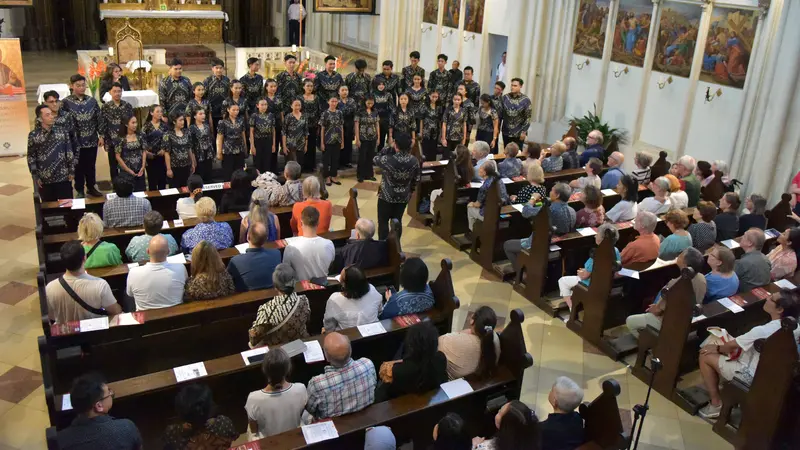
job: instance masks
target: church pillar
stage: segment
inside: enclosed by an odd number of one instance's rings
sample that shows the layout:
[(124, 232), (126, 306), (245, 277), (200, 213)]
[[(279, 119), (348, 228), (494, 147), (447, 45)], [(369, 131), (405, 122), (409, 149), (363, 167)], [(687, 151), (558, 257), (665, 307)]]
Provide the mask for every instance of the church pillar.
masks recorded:
[(399, 72), (406, 62), (410, 53), (419, 49), (421, 39), (420, 26), (422, 22), (423, 0), (395, 0), (382, 2), (380, 18), (380, 41), (378, 59), (379, 66), (385, 60), (393, 60), (395, 72)]

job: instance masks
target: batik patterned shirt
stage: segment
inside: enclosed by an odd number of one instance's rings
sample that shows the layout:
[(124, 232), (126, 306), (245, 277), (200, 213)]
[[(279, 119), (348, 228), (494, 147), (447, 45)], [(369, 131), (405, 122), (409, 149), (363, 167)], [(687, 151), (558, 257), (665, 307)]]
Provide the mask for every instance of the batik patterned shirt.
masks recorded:
[(162, 138), (162, 149), (165, 153), (170, 155), (170, 163), (171, 167), (176, 168), (189, 167), (191, 163), (192, 142), (188, 130), (184, 129), (179, 137), (173, 129), (164, 134)]
[(135, 132), (135, 141), (129, 141), (126, 136), (120, 139), (115, 147), (115, 152), (120, 155), (121, 159), (125, 162), (126, 166), (135, 173), (137, 173), (142, 169), (143, 161), (143, 152), (151, 148), (147, 145), (143, 132)]
[(498, 183), (500, 201), (503, 206), (510, 203), (509, 197), (504, 183), (496, 176), (485, 178), (482, 184), (480, 188), (479, 188), (476, 201), (481, 204), (480, 209), (480, 214), (484, 216), (484, 212), (486, 204), (486, 199), (488, 195), (489, 188), (496, 182)]
[(407, 203), (416, 187), (419, 182), (421, 169), (419, 161), (410, 152), (399, 152), (395, 151), (394, 147), (387, 144), (373, 160), (374, 164), (381, 169), (383, 174), (380, 186), (378, 197), (386, 202), (395, 203)]
[(213, 119), (223, 117), (223, 101), (229, 96), (231, 83), (229, 78), (224, 75), (219, 78), (213, 75), (211, 75), (204, 80), (203, 83), (205, 90), (204, 98), (209, 102)]
[(393, 73), (388, 76), (388, 77), (381, 72), (373, 77), (372, 86), (373, 93), (378, 93), (377, 85), (382, 81), (385, 86), (384, 92), (390, 95), (392, 104), (396, 104), (396, 98), (400, 95), (402, 82), (401, 77)]
[(449, 107), (445, 112), (443, 120), (446, 125), (446, 139), (449, 141), (461, 141), (464, 137), (464, 125), (468, 118), (468, 113), (463, 107), (456, 111), (453, 107)]
[(380, 118), (377, 112), (373, 111), (370, 113), (363, 111), (355, 117), (355, 122), (359, 124), (359, 139), (362, 141), (376, 141), (378, 136), (378, 126)]
[(187, 77), (182, 76), (176, 80), (172, 76), (168, 76), (161, 81), (158, 92), (159, 96), (159, 104), (163, 107), (165, 115), (169, 114), (175, 105), (188, 103), (192, 96), (192, 83)]
[(213, 138), (211, 134), (210, 126), (206, 124), (201, 128), (194, 124), (189, 127), (189, 132), (191, 140), (192, 151), (193, 151), (197, 162), (203, 162), (213, 160), (215, 156), (212, 142)]
[(479, 105), (480, 96), (481, 94), (480, 90), (481, 90), (479, 83), (472, 81), (463, 81), (467, 92), (467, 98), (471, 100), (474, 105)]
[(168, 125), (161, 120), (156, 127), (153, 123), (149, 121), (144, 124), (142, 131), (146, 145), (145, 146), (150, 149), (151, 152), (156, 153), (160, 149), (164, 133), (169, 131)]
[[(419, 75), (422, 81), (422, 87), (425, 87), (425, 69), (420, 66), (418, 66), (415, 68), (410, 65), (402, 68), (402, 78), (403, 84), (400, 88), (400, 92), (404, 91), (412, 86), (413, 86), (413, 80), (414, 76)], [(387, 88), (388, 91), (388, 85)]]
[(291, 111), (291, 104), (295, 98), (303, 95), (303, 83), (301, 75), (299, 73), (295, 72), (291, 74), (287, 71), (283, 71), (277, 75), (276, 79), (277, 89), (276, 95), (280, 100), (282, 107), (281, 111), (287, 116)]
[(403, 133), (411, 136), (412, 131), (416, 131), (415, 118), (413, 112), (409, 109), (404, 110), (401, 108), (397, 108), (392, 115), (390, 121), (390, 127), (393, 131), (394, 137), (398, 133)]
[(467, 120), (468, 126), (471, 126), (477, 122), (478, 109), (472, 101), (467, 98), (463, 101), (462, 105), (462, 109), (464, 109), (467, 114)]
[(228, 248), (233, 246), (233, 232), (231, 226), (226, 222), (218, 222), (212, 221), (198, 223), (192, 228), (185, 231), (181, 239), (181, 246), (184, 251), (191, 252), (196, 245), (205, 240), (214, 245), (217, 250)]
[(329, 99), (338, 96), (339, 87), (343, 85), (344, 81), (341, 75), (335, 71), (331, 74), (324, 70), (317, 73), (314, 79), (314, 84), (316, 93), (319, 98), (321, 108), (327, 108)]
[(347, 75), (345, 79), (345, 83), (348, 87), (349, 91), (349, 96), (353, 98), (360, 106), (366, 96), (370, 92), (371, 78), (369, 74), (353, 72)]
[(395, 107), (394, 94), (390, 93), (386, 90), (382, 91), (375, 90), (373, 93), (374, 103), (374, 108), (378, 113), (382, 120), (389, 120)]
[(209, 121), (211, 120), (211, 109), (208, 100), (204, 99), (198, 101), (194, 98), (188, 101), (185, 111), (185, 114), (188, 118), (189, 122), (194, 122), (194, 111), (197, 109), (203, 109), (206, 114), (206, 120)]
[(68, 181), (70, 176), (74, 176), (75, 160), (71, 140), (67, 131), (62, 128), (53, 126), (48, 131), (41, 127), (37, 127), (28, 134), (27, 159), (30, 171), (34, 178), (38, 179), (44, 184), (50, 184)]
[(246, 126), (243, 117), (240, 115), (233, 121), (229, 118), (221, 120), (218, 125), (217, 135), (223, 135), (223, 154), (230, 155), (235, 155), (245, 153), (243, 135)]
[(490, 132), (494, 133), (494, 121), (499, 119), (498, 112), (493, 108), (491, 106), (488, 112), (482, 108), (478, 108), (477, 116), (478, 120), (478, 131)]
[(526, 96), (522, 94), (506, 94), (502, 99), (503, 134), (513, 138), (519, 137), (524, 131), (526, 134), (530, 126), (532, 112), (530, 99)]
[(242, 94), (246, 99), (248, 113), (255, 113), (257, 106), (258, 99), (263, 96), (264, 88), (264, 80), (263, 76), (257, 73), (251, 76), (249, 72), (238, 79), (242, 84), (244, 89)]
[(429, 103), (422, 106), (418, 119), (422, 121), (421, 132), (423, 139), (436, 140), (438, 141), (441, 129), (442, 107), (438, 106), (432, 107)]
[(100, 133), (104, 138), (106, 145), (113, 149), (121, 126), (124, 120), (134, 115), (134, 110), (131, 104), (121, 99), (119, 106), (112, 101), (105, 103), (101, 108)]
[(430, 310), (435, 304), (435, 298), (429, 285), (425, 285), (425, 290), (422, 292), (415, 292), (404, 290), (391, 295), (379, 317), (381, 320), (403, 315), (420, 313)]
[(284, 123), (283, 134), (286, 138), (287, 146), (291, 151), (304, 151), (308, 134), (308, 120), (306, 115), (301, 113), (300, 118), (296, 118), (292, 113), (285, 116)]
[(358, 109), (357, 102), (353, 99), (348, 97), (346, 103), (343, 99), (339, 99), (339, 102), (337, 106), (337, 110), (341, 112), (343, 117), (344, 125), (345, 129), (349, 130), (353, 130), (354, 126), (355, 116)]
[(320, 116), (320, 111), (319, 106), (318, 99), (316, 95), (314, 95), (311, 100), (307, 100), (302, 96), (298, 97), (302, 103), (302, 111), (306, 118), (309, 128), (316, 128), (319, 122)]
[(247, 117), (248, 113), (248, 105), (247, 100), (243, 92), (238, 99), (239, 100), (235, 100), (229, 96), (223, 102), (223, 110), (227, 110), (228, 106), (235, 104), (239, 106), (240, 110), (239, 115), (243, 117)]
[(282, 108), (281, 99), (276, 95), (271, 98), (267, 94), (264, 98), (266, 99), (268, 106), (268, 111), (273, 113), (275, 120), (276, 126), (276, 130), (281, 129), (282, 125)]
[(73, 118), (78, 148), (96, 147), (98, 143), (98, 138), (100, 118), (100, 108), (97, 102), (93, 97), (86, 95), (79, 99), (76, 95), (69, 95), (63, 100), (61, 109), (64, 109), (70, 112)]
[(249, 123), (249, 127), (253, 130), (254, 138), (259, 139), (271, 138), (273, 136), (275, 129), (275, 122), (274, 115), (270, 112), (261, 113), (259, 112), (255, 112), (250, 116)]
[(405, 91), (409, 99), (408, 108), (418, 121), (419, 115), (422, 108), (427, 102), (427, 93), (426, 89), (422, 88), (418, 90), (414, 90), (413, 87)]
[(319, 126), (325, 128), (323, 137), (325, 145), (338, 145), (342, 143), (343, 137), (343, 130), (344, 122), (342, 112), (338, 110), (336, 111), (331, 111), (328, 109), (323, 112), (320, 119)]
[(452, 76), (448, 70), (440, 71), (437, 69), (430, 73), (427, 88), (429, 92), (437, 91), (440, 92), (440, 96), (448, 105), (452, 99), (449, 97), (453, 94), (454, 90), (452, 79)]

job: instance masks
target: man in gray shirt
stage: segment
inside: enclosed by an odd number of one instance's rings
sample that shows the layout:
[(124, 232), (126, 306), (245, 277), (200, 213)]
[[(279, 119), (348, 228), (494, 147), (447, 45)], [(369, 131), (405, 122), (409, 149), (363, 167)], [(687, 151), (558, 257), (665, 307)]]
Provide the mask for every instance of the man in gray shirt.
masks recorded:
[(770, 283), (771, 279), (770, 271), (771, 265), (768, 259), (761, 251), (766, 239), (763, 230), (756, 228), (752, 228), (745, 232), (741, 239), (739, 244), (745, 253), (735, 264), (735, 272), (739, 279), (739, 292), (746, 292), (758, 287), (763, 286)]

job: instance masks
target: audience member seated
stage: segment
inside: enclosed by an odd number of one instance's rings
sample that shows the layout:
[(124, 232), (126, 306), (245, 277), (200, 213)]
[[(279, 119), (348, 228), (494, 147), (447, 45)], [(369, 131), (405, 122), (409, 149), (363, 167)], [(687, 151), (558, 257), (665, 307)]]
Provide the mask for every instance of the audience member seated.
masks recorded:
[(716, 245), (707, 252), (708, 257), (707, 262), (713, 271), (705, 275), (707, 287), (703, 303), (706, 304), (716, 300), (734, 295), (738, 292), (739, 284), (739, 280), (737, 275), (734, 270), (736, 260), (735, 256), (731, 250), (721, 245)]
[(495, 161), (487, 161), (480, 167), (479, 174), (482, 180), (482, 184), (478, 191), (476, 201), (468, 204), (467, 209), (468, 227), (471, 233), (473, 229), (475, 220), (484, 220), (484, 211), (489, 189), (495, 182), (498, 186), (501, 205), (509, 204), (509, 198), (504, 184), (501, 180), (497, 172), (497, 166)]
[(307, 323), (310, 317), (310, 305), (307, 296), (295, 292), (295, 286), (298, 281), (291, 266), (285, 263), (281, 263), (277, 266), (272, 274), (273, 287), (278, 291), (278, 295), (268, 300), (258, 308), (256, 318), (249, 331), (249, 344), (251, 348), (267, 345), (279, 345), (299, 339), (308, 338)]
[(602, 170), (602, 161), (596, 158), (591, 158), (584, 168), (586, 176), (573, 180), (569, 183), (571, 187), (577, 190), (583, 190), (588, 186), (594, 186), (600, 189), (602, 184), (602, 181), (599, 175)]
[(722, 172), (722, 181), (728, 189), (731, 183), (731, 180), (729, 176), (729, 167), (727, 163), (723, 160), (716, 160), (712, 162), (711, 168), (713, 175), (718, 171)]
[(345, 267), (353, 265), (365, 270), (388, 265), (388, 246), (386, 241), (374, 240), (375, 228), (374, 222), (366, 218), (361, 218), (356, 221), (354, 232), (355, 232), (355, 239), (349, 239), (346, 245), (336, 249), (334, 262), (332, 263), (329, 273), (336, 273), (341, 271)]
[(283, 176), (285, 180), (284, 184), (280, 184), (276, 175), (271, 172), (266, 172), (259, 175), (254, 184), (257, 188), (254, 192), (264, 191), (270, 207), (290, 206), (303, 200), (301, 172), (301, 165), (294, 161), (288, 161), (285, 166)]
[(748, 229), (755, 228), (765, 230), (767, 221), (765, 214), (767, 204), (767, 200), (762, 196), (758, 194), (751, 194), (745, 201), (745, 207), (748, 211), (748, 214), (744, 214), (739, 217), (739, 227), (737, 236), (742, 236)]
[(457, 413), (452, 412), (448, 412), (434, 427), (432, 436), (434, 441), (431, 450), (472, 450), (472, 445), (471, 440), (467, 434), (464, 421)]
[(692, 239), (692, 245), (701, 252), (705, 252), (716, 243), (717, 232), (716, 223), (713, 221), (717, 214), (717, 209), (715, 205), (708, 201), (699, 201), (693, 214), (696, 223), (689, 225), (688, 231)]
[[(694, 277), (691, 281), (696, 303), (701, 305), (706, 294), (706, 279), (702, 272), (705, 262), (703, 255), (700, 251), (695, 248), (691, 247), (684, 250), (677, 258), (676, 264), (681, 271), (688, 267), (692, 268), (695, 273)], [(662, 298), (660, 290), (653, 303), (647, 307), (646, 312), (642, 314), (631, 315), (626, 320), (626, 325), (632, 334), (638, 338), (641, 331), (649, 325), (660, 331), (662, 317), (667, 307), (667, 299)], [(664, 288), (670, 288), (680, 280), (680, 276), (669, 281)]]
[(239, 437), (232, 420), (226, 416), (220, 415), (214, 416), (215, 407), (211, 390), (204, 384), (189, 384), (181, 389), (176, 397), (175, 406), (180, 423), (167, 426), (164, 437), (164, 450), (216, 449), (229, 448), (232, 442)]
[(640, 211), (635, 218), (634, 228), (639, 234), (634, 241), (627, 244), (621, 253), (621, 262), (624, 267), (633, 263), (641, 263), (654, 261), (658, 258), (659, 254), (660, 241), (658, 236), (654, 234), (657, 223), (657, 218), (653, 213), (646, 211)]
[[(549, 202), (547, 201), (543, 202), (541, 197), (537, 194), (533, 194), (528, 203), (523, 208), (521, 215), (528, 219), (535, 217), (546, 203), (549, 203), (549, 222), (551, 227), (555, 229), (555, 234), (562, 235), (570, 232), (575, 229), (576, 216), (575, 210), (567, 204), (572, 191), (570, 187), (565, 183), (556, 183), (550, 192)], [(516, 272), (520, 270), (517, 262), (518, 258), (523, 249), (527, 250), (531, 248), (533, 233), (529, 237), (520, 240), (514, 239), (507, 240), (503, 246), (505, 254)]]
[(549, 393), (548, 400), (554, 411), (549, 414), (546, 420), (540, 422), (541, 438), (541, 448), (547, 450), (573, 450), (581, 446), (584, 442), (584, 430), (583, 419), (576, 410), (583, 401), (584, 393), (580, 386), (568, 377), (562, 376), (557, 378)]
[[(335, 251), (333, 242), (317, 235), (317, 230), (320, 218), (320, 212), (313, 206), (306, 206), (302, 211), (300, 229), (302, 234), (292, 239), (284, 251), (284, 262), (290, 264), (299, 280), (308, 280), (327, 276), (329, 268), (335, 257)], [(316, 178), (309, 176), (306, 180)]]
[[(752, 376), (756, 371), (761, 354), (754, 348), (755, 342), (761, 339), (766, 339), (781, 328), (781, 319), (788, 317), (797, 319), (799, 311), (798, 300), (798, 292), (783, 289), (778, 293), (774, 294), (764, 302), (763, 310), (769, 315), (771, 320), (763, 325), (753, 327), (750, 331), (731, 340), (725, 342), (713, 335), (708, 337), (701, 348), (699, 359), (700, 371), (711, 402), (698, 412), (701, 416), (710, 420), (719, 417), (722, 405), (719, 388), (720, 380), (730, 381), (739, 373), (748, 373)], [(800, 326), (793, 331), (795, 342), (800, 336)], [(730, 358), (737, 352), (741, 352), (738, 358)]]
[(723, 211), (717, 215), (714, 219), (717, 229), (717, 242), (721, 242), (725, 240), (734, 239), (737, 235), (739, 227), (738, 210), (740, 206), (740, 199), (738, 194), (734, 192), (728, 192), (723, 195), (719, 202), (719, 209)]
[[(619, 183), (622, 177), (626, 175), (622, 168), (622, 165), (624, 161), (624, 156), (621, 152), (615, 151), (608, 156), (607, 164), (609, 168), (603, 176), (601, 182), (601, 189), (615, 189)], [(634, 183), (637, 185), (635, 190), (638, 192), (638, 183), (634, 178)]]
[(234, 282), (227, 270), (225, 265), (214, 246), (207, 241), (201, 241), (193, 250), (191, 256), (191, 275), (187, 281), (184, 291), (184, 300), (188, 301), (195, 300), (211, 300), (231, 295), (235, 290)]
[(277, 216), (269, 210), (269, 201), (265, 191), (261, 190), (255, 190), (252, 195), (247, 216), (243, 218), (240, 223), (239, 238), (240, 244), (247, 241), (248, 230), (252, 223), (263, 223), (267, 229), (266, 242), (273, 242), (279, 239), (281, 234), (280, 229), (280, 224)]
[(321, 199), (319, 179), (313, 176), (305, 178), (302, 183), (304, 201), (295, 203), (292, 209), (291, 225), (292, 231), (295, 236), (303, 236), (303, 229), (301, 226), (301, 215), (306, 208), (310, 206), (317, 210), (319, 214), (317, 233), (322, 234), (329, 231), (332, 214), (332, 205), (330, 201)]
[(368, 280), (364, 272), (357, 267), (352, 266), (342, 270), (340, 277), (342, 288), (341, 292), (334, 292), (327, 301), (323, 320), (324, 332), (336, 331), (361, 325), (377, 322), (383, 306), (383, 300), (380, 294)]
[(327, 360), (331, 365), (324, 367), (324, 373), (313, 377), (308, 383), (308, 402), (305, 410), (317, 420), (336, 417), (362, 410), (373, 403), (376, 383), (376, 372), (372, 361), (366, 358), (355, 360), (351, 358), (352, 349), (348, 338), (340, 333), (333, 332), (326, 335), (323, 342), (323, 349)]
[(695, 159), (688, 155), (684, 155), (676, 162), (675, 169), (677, 175), (683, 183), (683, 190), (686, 192), (688, 200), (688, 207), (694, 207), (700, 199), (700, 181), (694, 173), (696, 164)]
[(578, 145), (576, 139), (569, 136), (565, 138), (561, 141), (565, 144), (566, 150), (562, 155), (563, 165), (562, 170), (576, 169), (581, 167), (580, 162), (580, 157), (577, 151)]
[(189, 193), (189, 197), (182, 197), (177, 200), (176, 207), (176, 211), (180, 219), (185, 221), (187, 219), (196, 218), (197, 216), (195, 209), (195, 205), (198, 200), (203, 197), (203, 180), (201, 176), (196, 174), (191, 174), (187, 180), (187, 189)]
[(104, 225), (102, 219), (95, 213), (85, 213), (79, 222), (78, 229), (78, 237), (86, 253), (86, 257), (85, 268), (88, 269), (112, 266), (122, 264), (122, 259), (119, 248), (112, 243), (100, 241), (104, 231)]
[(640, 211), (648, 211), (657, 215), (663, 214), (672, 209), (672, 203), (669, 197), (670, 191), (670, 184), (668, 179), (662, 176), (650, 183), (650, 189), (654, 194), (654, 196), (645, 198), (639, 203), (638, 207)]
[(233, 279), (236, 290), (240, 292), (272, 288), (272, 275), (277, 265), (281, 263), (281, 254), (279, 250), (264, 248), (267, 238), (267, 231), (264, 223), (254, 222), (249, 228), (247, 235), (248, 247), (244, 254), (235, 255), (228, 263), (227, 270)]
[[(560, 293), (566, 303), (571, 307), (571, 296), (573, 288), (580, 283), (589, 287), (591, 275), (593, 268), (594, 252), (585, 262), (583, 268), (578, 269), (576, 276), (562, 276), (558, 281)], [(611, 224), (606, 223), (598, 227), (595, 237), (595, 241), (598, 247), (602, 243), (604, 239), (610, 239), (613, 247), (619, 239), (618, 230)], [(621, 264), (621, 256), (618, 249), (614, 246), (615, 260), (617, 264)]]
[(251, 392), (248, 396), (245, 406), (248, 418), (250, 431), (252, 439), (260, 439), (294, 429), (301, 425), (301, 418), (308, 399), (306, 387), (301, 383), (290, 383), (288, 379), (292, 366), (290, 358), (282, 348), (278, 347), (269, 350), (263, 360), (261, 367), (267, 384), (263, 389)]
[(797, 268), (797, 253), (800, 249), (800, 228), (787, 228), (777, 239), (778, 244), (767, 256), (771, 264), (771, 279), (774, 281), (793, 275)]
[(546, 188), (543, 184), (545, 181), (544, 173), (540, 164), (538, 163), (529, 165), (526, 174), (526, 178), (529, 184), (522, 187), (516, 195), (511, 195), (509, 198), (512, 203), (519, 204), (527, 203), (529, 201), (533, 194), (537, 194), (542, 198), (547, 197), (547, 192)]
[(438, 343), (439, 335), (437, 330), (430, 322), (426, 321), (410, 328), (407, 333), (402, 348), (402, 359), (395, 361), (387, 361), (382, 364), (379, 371), (379, 377), (381, 382), (376, 390), (376, 403), (403, 395), (421, 393), (435, 389), (441, 384), (448, 381), (447, 370), (447, 360), (444, 354), (438, 350)]
[[(474, 172), (472, 164), (472, 159), (470, 150), (464, 145), (460, 144), (456, 147), (455, 168), (455, 182), (457, 186), (468, 186), (474, 176)], [(434, 201), (443, 193), (443, 189), (439, 188), (440, 189), (433, 189), (430, 194), (430, 204), (428, 212), (432, 214), (434, 213)]]
[(144, 219), (144, 215), (152, 209), (148, 199), (137, 197), (133, 195), (133, 185), (131, 181), (123, 177), (116, 177), (113, 182), (114, 191), (117, 196), (106, 200), (103, 206), (103, 216), (105, 225), (112, 228), (125, 227), (133, 227), (142, 225)]
[(482, 141), (476, 141), (473, 145), (471, 153), (472, 159), (476, 161), (476, 163), (473, 168), (473, 181), (477, 182), (482, 181), (479, 171), (482, 165), (486, 162), (492, 159), (489, 155), (490, 155), (490, 149), (488, 144)]
[(675, 175), (669, 174), (664, 176), (669, 180), (670, 184), (670, 192), (669, 197), (674, 209), (683, 209), (688, 207), (689, 198), (687, 193), (681, 189), (681, 182)]
[(375, 427), (370, 427), (365, 430), (365, 441), (364, 450), (396, 450), (397, 446), (396, 439), (390, 427), (386, 426), (379, 426)]
[(658, 257), (663, 260), (673, 260), (685, 249), (692, 246), (692, 237), (686, 229), (689, 223), (688, 216), (681, 210), (672, 210), (663, 216), (664, 221), (671, 233), (660, 244)]
[(145, 214), (143, 223), (145, 234), (134, 236), (129, 243), (125, 251), (128, 260), (132, 262), (145, 262), (150, 259), (147, 254), (147, 248), (152, 237), (156, 235), (162, 235), (167, 241), (170, 255), (177, 254), (180, 250), (174, 236), (167, 234), (161, 234), (164, 219), (160, 212), (156, 211), (150, 211)]
[(230, 189), (226, 190), (221, 199), (219, 209), (220, 213), (226, 213), (247, 211), (250, 203), (250, 200), (253, 189), (251, 185), (252, 178), (244, 169), (238, 169), (232, 173), (230, 183)]
[(562, 170), (563, 166), (563, 160), (561, 156), (566, 150), (566, 146), (560, 141), (556, 141), (549, 149), (549, 154), (541, 153), (540, 158), (542, 168), (545, 173), (554, 173)]
[(182, 303), (184, 288), (187, 278), (187, 272), (184, 264), (166, 262), (168, 254), (168, 244), (162, 236), (155, 236), (151, 239), (148, 249), (150, 260), (147, 264), (129, 269), (126, 291), (127, 295), (134, 298), (137, 311), (163, 308), (173, 306)]
[(139, 431), (134, 423), (127, 419), (116, 419), (110, 416), (109, 412), (113, 405), (114, 394), (100, 375), (94, 373), (84, 375), (74, 380), (69, 393), (72, 407), (77, 415), (69, 427), (59, 431), (57, 436), (58, 448), (65, 450), (138, 450), (142, 448), (142, 440)]
[(586, 142), (586, 148), (581, 154), (580, 162), (581, 166), (585, 166), (591, 158), (597, 158), (602, 160), (604, 158), (605, 150), (603, 145), (604, 141), (604, 136), (602, 132), (598, 130), (593, 130), (587, 135)]
[(766, 237), (763, 231), (757, 228), (751, 228), (744, 233), (739, 242), (742, 249), (745, 253), (735, 262), (735, 272), (739, 280), (739, 292), (747, 292), (755, 288), (769, 284), (771, 280), (771, 267), (770, 260), (761, 252), (766, 240)]
[(630, 173), (639, 185), (648, 186), (651, 181), (651, 167), (653, 160), (653, 156), (647, 152), (643, 151), (640, 151), (635, 153), (634, 161), (636, 168)]
[(109, 285), (105, 280), (87, 274), (84, 267), (86, 259), (84, 249), (78, 241), (69, 241), (62, 245), (60, 252), (61, 261), (67, 271), (57, 279), (48, 283), (46, 287), (46, 294), (48, 305), (48, 315), (51, 321), (59, 324), (110, 315), (120, 314), (122, 309), (116, 300)]
[(480, 378), (485, 378), (491, 376), (497, 366), (501, 350), (499, 337), (495, 331), (497, 324), (497, 318), (493, 309), (487, 306), (481, 306), (472, 316), (469, 320), (470, 328), (457, 332), (453, 332), (440, 336), (438, 342), (439, 349), (447, 358), (447, 374), (450, 380), (461, 378), (474, 373)]
[(584, 187), (580, 197), (585, 207), (576, 212), (576, 219), (575, 228), (594, 227), (598, 226), (605, 221), (605, 209), (603, 205), (603, 195), (599, 187), (591, 185)]
[(700, 181), (701, 188), (703, 188), (709, 184), (714, 178), (714, 174), (711, 169), (711, 162), (700, 160), (702, 161), (697, 161), (694, 173), (695, 175)]
[(638, 185), (631, 175), (623, 175), (620, 179), (616, 187), (616, 191), (620, 194), (621, 200), (606, 213), (606, 219), (615, 223), (633, 220), (638, 212)]
[(526, 141), (524, 144), (519, 156), (524, 159), (523, 162), (523, 167), (522, 169), (523, 173), (527, 173), (531, 165), (536, 164), (541, 165), (540, 157), (542, 152), (540, 144), (530, 141)]
[(195, 207), (197, 215), (198, 223), (192, 228), (185, 231), (182, 236), (181, 242), (181, 246), (184, 252), (191, 252), (196, 245), (201, 241), (205, 240), (213, 244), (215, 248), (219, 250), (232, 247), (234, 244), (232, 227), (226, 222), (216, 222), (215, 217), (217, 212), (215, 203), (213, 199), (209, 197), (203, 197), (197, 202)]
[(542, 448), (540, 443), (542, 438), (541, 426), (535, 413), (529, 407), (519, 400), (511, 400), (502, 407), (495, 416), (495, 424), (497, 428), (497, 432), (494, 437), (488, 440), (481, 437), (474, 438), (472, 442), (474, 450), (516, 450), (522, 448), (537, 450)]
[(399, 292), (393, 292), (393, 289), (387, 290), (385, 296), (387, 300), (380, 316), (380, 320), (408, 314), (413, 314), (430, 310), (435, 304), (433, 293), (428, 284), (428, 268), (422, 259), (413, 257), (408, 259), (402, 264), (400, 275), (400, 282), (404, 289)]
[(504, 147), (504, 151), (505, 159), (499, 163), (498, 170), (500, 177), (513, 178), (522, 175), (522, 161), (516, 157), (519, 152), (519, 148), (516, 143), (510, 143), (509, 145)]

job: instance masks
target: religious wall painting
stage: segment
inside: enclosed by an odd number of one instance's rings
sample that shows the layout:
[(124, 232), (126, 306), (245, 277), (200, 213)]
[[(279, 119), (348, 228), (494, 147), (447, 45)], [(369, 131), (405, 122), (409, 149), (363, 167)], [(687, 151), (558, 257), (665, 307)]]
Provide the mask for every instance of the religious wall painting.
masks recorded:
[(314, 0), (314, 11), (317, 12), (333, 13), (354, 14), (374, 14), (375, 10), (375, 0)]
[(484, 16), (485, 0), (465, 0), (465, 22), (464, 27), (465, 31), (480, 34), (482, 33), (483, 22)]
[(651, 0), (621, 0), (616, 20), (612, 49), (611, 61), (619, 63), (643, 68), (651, 24), (653, 4)]
[(713, 10), (703, 56), (703, 63), (700, 78), (703, 81), (740, 88), (744, 87), (750, 57), (752, 52), (758, 18), (758, 12), (754, 10), (749, 10), (715, 7)]
[(441, 0), (424, 0), (423, 11), (423, 22), (434, 24), (438, 24), (439, 2)]
[(454, 28), (459, 28), (459, 23), (461, 11), (460, 10), (461, 0), (444, 0), (443, 5), (444, 9), (443, 22), (443, 26)]
[(698, 36), (698, 30), (703, 8), (699, 5), (674, 2), (666, 2), (662, 9), (657, 42), (655, 48), (655, 56), (653, 62), (653, 70), (684, 77), (689, 77)]
[(610, 6), (610, 0), (581, 0), (580, 4), (574, 45), (573, 49), (574, 53), (597, 58), (602, 58)]

